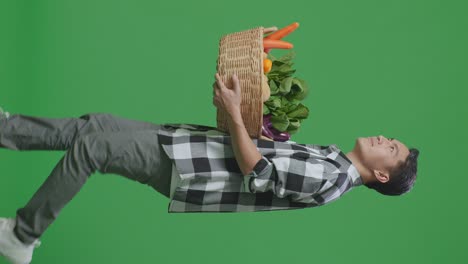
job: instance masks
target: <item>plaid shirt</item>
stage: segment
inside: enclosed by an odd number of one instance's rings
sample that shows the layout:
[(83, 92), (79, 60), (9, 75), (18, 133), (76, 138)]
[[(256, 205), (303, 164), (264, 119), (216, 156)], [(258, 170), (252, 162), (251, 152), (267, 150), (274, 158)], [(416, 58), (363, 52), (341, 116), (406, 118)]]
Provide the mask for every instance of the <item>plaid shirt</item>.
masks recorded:
[(159, 142), (168, 156), (173, 162), (173, 167), (177, 169), (180, 179), (168, 206), (168, 213), (181, 212), (236, 212), (296, 209), (319, 206), (334, 201), (353, 188), (362, 184), (362, 179), (356, 168), (340, 149), (336, 145), (324, 146), (308, 144), (298, 144), (293, 141), (282, 142), (259, 139), (252, 139), (262, 156), (249, 174), (243, 175), (236, 160), (231, 144), (231, 138), (229, 134), (220, 131), (215, 127), (192, 124), (161, 124), (158, 134)]

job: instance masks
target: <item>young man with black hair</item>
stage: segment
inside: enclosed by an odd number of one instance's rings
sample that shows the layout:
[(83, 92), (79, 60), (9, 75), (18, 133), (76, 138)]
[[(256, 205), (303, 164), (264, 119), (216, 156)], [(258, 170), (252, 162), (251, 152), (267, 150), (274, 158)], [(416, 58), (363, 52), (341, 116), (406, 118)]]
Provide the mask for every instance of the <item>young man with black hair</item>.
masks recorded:
[(211, 126), (188, 124), (159, 124), (127, 119), (104, 113), (89, 113), (76, 118), (50, 118), (4, 113), (0, 108), (0, 147), (12, 150), (60, 150), (66, 152), (48, 177), (24, 207), (17, 210), (15, 218), (0, 218), (0, 253), (13, 263), (29, 263), (32, 258), (33, 250), (41, 244), (39, 238), (58, 216), (60, 212), (79, 191), (89, 177), (96, 172), (120, 175), (149, 186), (170, 199), (168, 212), (246, 212), (297, 209), (319, 206), (332, 202), (350, 190), (363, 184), (383, 194), (398, 195), (408, 192), (413, 186), (416, 176), (418, 150), (410, 149), (398, 140), (382, 137), (358, 138), (352, 151), (345, 154), (335, 145), (325, 146), (297, 143), (293, 141), (279, 142), (263, 139), (252, 139), (248, 136), (240, 112), (240, 88), (237, 76), (233, 76), (234, 89), (227, 89), (217, 75), (214, 90), (213, 104), (229, 113), (229, 133), (224, 133)]

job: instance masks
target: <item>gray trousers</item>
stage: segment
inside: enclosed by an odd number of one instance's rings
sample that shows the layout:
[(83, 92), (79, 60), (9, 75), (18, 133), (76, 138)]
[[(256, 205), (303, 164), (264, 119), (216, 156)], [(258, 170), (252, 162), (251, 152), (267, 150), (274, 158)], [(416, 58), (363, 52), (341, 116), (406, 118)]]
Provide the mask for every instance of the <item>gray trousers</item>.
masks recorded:
[(160, 193), (169, 198), (172, 163), (158, 141), (157, 132), (161, 125), (146, 122), (126, 119), (107, 113), (89, 113), (76, 118), (50, 118), (13, 114), (7, 119), (0, 119), (0, 147), (12, 150), (62, 150), (66, 151), (64, 155), (56, 165), (48, 177), (24, 207), (17, 210), (16, 215), (16, 225), (14, 231), (19, 240), (29, 244), (42, 235), (50, 224), (56, 219), (62, 209), (79, 191), (87, 180), (94, 172), (116, 174), (150, 186)]

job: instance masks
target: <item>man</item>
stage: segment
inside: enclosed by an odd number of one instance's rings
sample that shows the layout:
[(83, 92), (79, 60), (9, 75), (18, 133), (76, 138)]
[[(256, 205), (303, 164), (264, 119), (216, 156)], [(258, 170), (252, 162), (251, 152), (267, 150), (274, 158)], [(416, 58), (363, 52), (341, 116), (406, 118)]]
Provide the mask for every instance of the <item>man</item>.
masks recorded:
[(100, 113), (86, 114), (77, 118), (46, 118), (0, 112), (0, 147), (12, 150), (66, 150), (65, 154), (48, 177), (25, 206), (17, 210), (16, 218), (0, 218), (0, 253), (13, 263), (29, 263), (32, 258), (33, 250), (40, 245), (39, 238), (57, 217), (62, 209), (78, 192), (90, 176), (96, 172), (117, 174), (151, 187), (170, 199), (168, 212), (236, 212), (296, 209), (320, 206), (335, 200), (353, 188), (363, 184), (384, 194), (397, 195), (410, 191), (416, 177), (416, 160), (419, 152), (415, 149), (410, 150), (400, 141), (383, 137), (359, 138), (353, 150), (345, 155), (336, 145), (324, 146), (297, 143), (292, 141), (278, 142), (265, 139), (252, 139), (248, 136), (240, 112), (240, 87), (238, 77), (233, 75), (233, 89), (228, 89), (216, 74), (213, 103), (218, 107), (229, 113), (229, 134), (219, 131), (214, 127), (191, 124), (157, 124), (121, 118), (110, 114)]

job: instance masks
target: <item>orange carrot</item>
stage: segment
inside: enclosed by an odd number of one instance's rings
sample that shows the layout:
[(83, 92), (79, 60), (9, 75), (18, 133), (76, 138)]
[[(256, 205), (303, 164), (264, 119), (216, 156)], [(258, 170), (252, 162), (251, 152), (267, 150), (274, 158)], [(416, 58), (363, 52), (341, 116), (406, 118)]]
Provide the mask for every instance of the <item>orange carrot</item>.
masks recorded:
[(295, 22), (281, 29), (276, 31), (265, 37), (264, 38), (264, 39), (275, 40), (279, 40), (283, 38), (291, 33), (299, 27), (299, 23), (297, 22)]
[(263, 42), (264, 49), (278, 48), (279, 49), (289, 49), (293, 48), (293, 44), (290, 43), (285, 41), (279, 40), (274, 40), (264, 39)]

